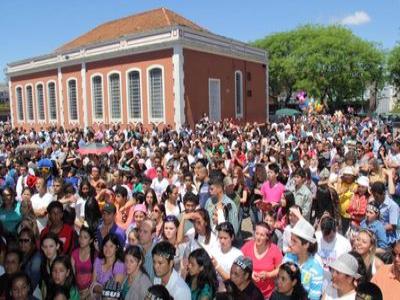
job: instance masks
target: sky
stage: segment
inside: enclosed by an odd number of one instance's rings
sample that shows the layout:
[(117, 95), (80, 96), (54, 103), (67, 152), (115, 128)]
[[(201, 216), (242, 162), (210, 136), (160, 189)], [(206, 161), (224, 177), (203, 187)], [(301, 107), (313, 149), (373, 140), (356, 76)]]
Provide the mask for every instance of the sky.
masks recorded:
[[(357, 35), (369, 41), (376, 42), (384, 49), (390, 49), (400, 41), (400, 0), (241, 0), (170, 0), (166, 1), (146, 0), (39, 0), (0, 0), (0, 70), (5, 69), (8, 63), (31, 57), (50, 53), (60, 46), (84, 33), (105, 22), (159, 7), (165, 7), (178, 13), (214, 33), (246, 42), (262, 38), (272, 33), (290, 30), (305, 24), (341, 24), (348, 27)], [(5, 80), (5, 76), (0, 71), (0, 81)]]

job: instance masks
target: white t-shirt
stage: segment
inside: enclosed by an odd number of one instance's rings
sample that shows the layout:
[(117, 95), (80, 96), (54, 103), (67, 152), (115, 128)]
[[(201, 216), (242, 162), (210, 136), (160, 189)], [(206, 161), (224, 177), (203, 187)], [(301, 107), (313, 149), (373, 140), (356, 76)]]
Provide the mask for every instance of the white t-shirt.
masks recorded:
[[(42, 198), (38, 193), (34, 194), (31, 198), (32, 208), (35, 210), (41, 209), (45, 208), (46, 209), (49, 204), (53, 201), (53, 196), (49, 193), (44, 194)], [(44, 217), (37, 217), (37, 223), (39, 231), (40, 232), (46, 227), (48, 219), (47, 215)]]
[(233, 263), (237, 257), (243, 255), (242, 251), (235, 247), (232, 247), (227, 253), (223, 253), (219, 244), (218, 242), (218, 247), (214, 248), (212, 252), (213, 257), (217, 260), (218, 264), (220, 265), (224, 272), (230, 274), (231, 266), (232, 268)]
[(335, 239), (329, 243), (324, 240), (321, 231), (317, 231), (315, 234), (317, 240), (318, 246), (318, 251), (317, 253), (321, 260), (322, 260), (322, 264), (324, 268), (324, 288), (330, 283), (331, 279), (331, 274), (327, 265), (335, 261), (339, 256), (352, 250), (351, 245), (348, 239), (341, 235), (342, 234), (336, 233)]
[[(195, 230), (196, 229), (192, 228), (187, 231), (186, 236), (189, 240), (189, 247), (191, 247), (190, 252), (191, 252), (197, 248), (201, 247), (206, 250), (207, 253), (211, 256), (215, 248), (219, 247), (219, 242), (217, 236), (212, 232), (211, 231), (210, 239), (208, 244), (205, 244), (205, 236), (199, 235), (198, 236), (197, 240), (195, 240)], [(196, 248), (196, 244), (198, 245)]]
[(164, 192), (168, 186), (169, 184), (168, 180), (165, 178), (163, 178), (160, 182), (157, 177), (153, 179), (151, 186), (152, 190), (153, 188), (156, 194), (158, 199), (161, 199), (161, 197)]
[(337, 293), (337, 290), (330, 285), (331, 286), (328, 286), (325, 292), (325, 297), (322, 298), (325, 300), (355, 300), (356, 298), (356, 291), (354, 290), (347, 294), (342, 296), (343, 297), (339, 297)]
[[(187, 284), (186, 283), (179, 275), (175, 270), (173, 270), (168, 282), (166, 286), (165, 286), (169, 293), (174, 299), (185, 300), (191, 300), (191, 291)], [(154, 284), (162, 284), (161, 282), (161, 278), (156, 277), (155, 279), (154, 277)]]

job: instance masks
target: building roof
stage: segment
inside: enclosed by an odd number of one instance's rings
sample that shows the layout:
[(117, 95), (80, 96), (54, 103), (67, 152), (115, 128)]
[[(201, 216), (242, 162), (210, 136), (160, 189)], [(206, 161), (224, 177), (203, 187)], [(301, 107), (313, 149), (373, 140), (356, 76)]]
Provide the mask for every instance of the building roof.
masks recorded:
[(63, 52), (74, 49), (103, 42), (115, 40), (127, 35), (141, 33), (176, 25), (188, 27), (195, 30), (208, 32), (208, 31), (189, 20), (172, 11), (165, 8), (159, 8), (134, 15), (133, 15), (105, 23), (98, 26), (92, 30), (65, 44), (56, 50), (56, 52)]

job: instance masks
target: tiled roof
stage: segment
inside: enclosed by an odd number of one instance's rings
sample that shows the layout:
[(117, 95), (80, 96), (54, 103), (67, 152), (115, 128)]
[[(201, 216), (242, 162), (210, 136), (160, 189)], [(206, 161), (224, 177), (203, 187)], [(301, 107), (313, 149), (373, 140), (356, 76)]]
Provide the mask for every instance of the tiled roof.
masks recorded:
[(65, 44), (56, 50), (56, 52), (62, 52), (73, 49), (102, 42), (114, 40), (126, 35), (145, 32), (176, 25), (184, 26), (201, 31), (208, 31), (189, 20), (165, 8), (159, 8), (134, 15), (108, 22), (98, 26), (92, 30)]

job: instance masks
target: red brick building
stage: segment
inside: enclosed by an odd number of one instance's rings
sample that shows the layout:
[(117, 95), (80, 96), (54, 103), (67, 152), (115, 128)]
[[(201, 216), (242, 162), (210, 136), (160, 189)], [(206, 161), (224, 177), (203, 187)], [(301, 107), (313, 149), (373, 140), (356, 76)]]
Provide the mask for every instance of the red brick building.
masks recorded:
[(178, 127), (186, 122), (192, 125), (206, 112), (213, 121), (229, 117), (250, 121), (265, 121), (267, 117), (267, 56), (265, 51), (250, 46), (244, 43), (214, 34), (169, 10), (161, 8), (109, 22), (101, 25), (64, 45), (52, 53), (8, 64), (6, 71), (9, 79), (12, 125), (16, 126), (33, 127), (37, 128), (57, 125), (65, 128), (91, 126), (102, 123), (107, 124), (117, 123), (126, 124), (140, 122), (146, 124), (153, 123), (166, 123)]

